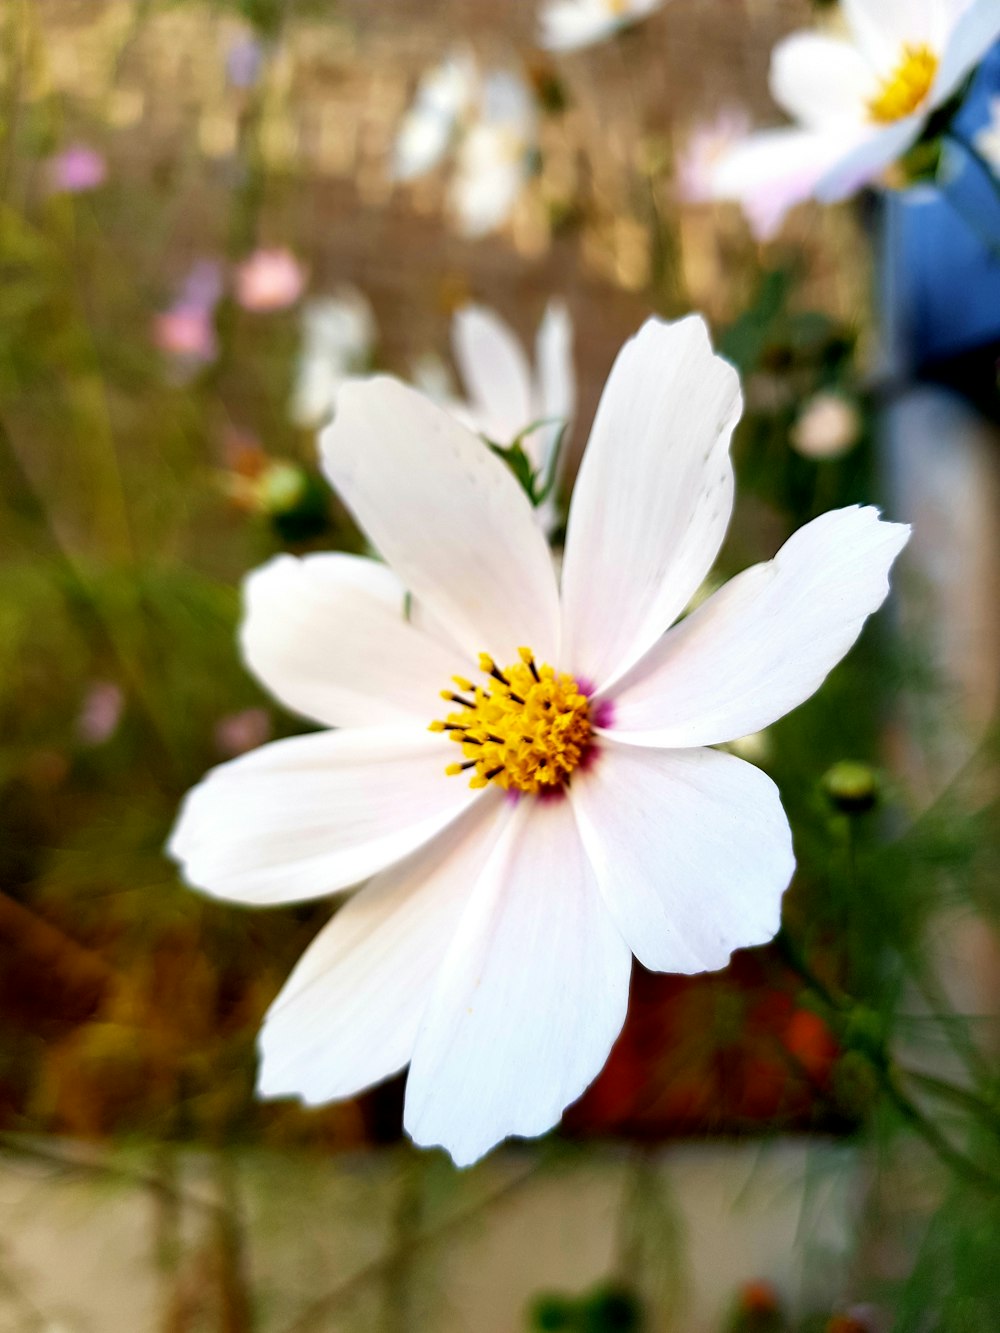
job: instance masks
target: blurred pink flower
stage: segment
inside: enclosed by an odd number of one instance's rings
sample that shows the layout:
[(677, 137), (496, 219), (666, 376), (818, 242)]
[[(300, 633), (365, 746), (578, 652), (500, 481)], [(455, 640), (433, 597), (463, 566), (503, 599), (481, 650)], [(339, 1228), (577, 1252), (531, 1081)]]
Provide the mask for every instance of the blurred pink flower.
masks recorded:
[(712, 119), (700, 122), (693, 128), (677, 159), (676, 175), (678, 196), (684, 203), (701, 204), (711, 202), (713, 198), (713, 179), (717, 167), (728, 151), (748, 136), (751, 127), (749, 116), (743, 108), (731, 105), (722, 108)]
[(294, 304), (300, 297), (305, 287), (306, 275), (304, 267), (286, 247), (256, 249), (236, 270), (236, 300), (245, 310), (265, 312), (284, 309)]
[(124, 696), (120, 687), (113, 682), (97, 681), (90, 686), (84, 698), (76, 722), (76, 733), (81, 742), (90, 746), (99, 746), (111, 738), (119, 725), (124, 705)]
[(153, 325), (153, 340), (156, 346), (174, 360), (178, 369), (189, 374), (214, 360), (219, 352), (213, 312), (222, 294), (222, 279), (220, 267), (215, 261), (203, 260), (194, 264), (181, 284), (177, 298), (170, 307), (156, 315)]
[(224, 757), (235, 757), (261, 746), (272, 737), (271, 719), (266, 710), (259, 708), (250, 708), (221, 718), (215, 727), (214, 742), (217, 752)]
[(52, 192), (83, 193), (97, 188), (107, 179), (107, 161), (98, 151), (83, 144), (73, 144), (48, 159), (46, 169), (49, 188)]
[(176, 305), (154, 317), (154, 341), (161, 350), (180, 361), (192, 366), (207, 364), (214, 360), (217, 353), (217, 340), (211, 311), (197, 306)]

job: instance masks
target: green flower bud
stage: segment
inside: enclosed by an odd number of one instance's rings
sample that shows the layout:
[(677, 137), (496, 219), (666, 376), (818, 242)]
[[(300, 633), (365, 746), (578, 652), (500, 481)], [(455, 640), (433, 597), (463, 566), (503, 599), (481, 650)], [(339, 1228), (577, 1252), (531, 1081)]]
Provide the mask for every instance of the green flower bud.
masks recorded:
[(879, 792), (878, 775), (869, 765), (857, 761), (843, 760), (834, 765), (827, 771), (822, 780), (823, 790), (835, 809), (846, 814), (859, 814), (872, 810), (877, 803)]

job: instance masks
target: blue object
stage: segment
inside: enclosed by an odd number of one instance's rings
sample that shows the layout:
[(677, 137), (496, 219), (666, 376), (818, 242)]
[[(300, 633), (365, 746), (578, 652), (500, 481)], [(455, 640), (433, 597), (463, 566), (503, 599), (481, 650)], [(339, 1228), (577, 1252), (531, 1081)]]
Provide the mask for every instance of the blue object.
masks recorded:
[[(941, 184), (886, 194), (882, 208), (882, 247), (880, 284), (885, 338), (893, 372), (898, 377), (931, 376), (948, 365), (954, 372), (956, 359), (978, 352), (984, 355), (972, 358), (981, 367), (994, 366), (1000, 345), (1000, 179), (956, 143), (947, 143)], [(991, 122), (991, 99), (1000, 98), (1000, 43), (983, 62), (953, 126), (961, 142), (971, 145), (977, 134)], [(991, 385), (995, 396), (996, 380), (994, 368)]]

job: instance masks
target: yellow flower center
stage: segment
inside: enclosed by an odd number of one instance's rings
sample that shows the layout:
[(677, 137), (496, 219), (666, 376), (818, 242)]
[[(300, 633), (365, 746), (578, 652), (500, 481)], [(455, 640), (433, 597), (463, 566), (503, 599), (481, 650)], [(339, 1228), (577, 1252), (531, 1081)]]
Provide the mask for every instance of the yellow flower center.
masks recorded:
[(901, 61), (893, 74), (883, 81), (879, 93), (867, 103), (870, 119), (881, 124), (889, 124), (905, 118), (919, 109), (929, 93), (936, 77), (939, 61), (934, 52), (926, 45), (915, 46), (907, 45), (903, 50)]
[(504, 789), (536, 794), (562, 787), (583, 758), (591, 740), (589, 701), (574, 678), (547, 665), (538, 666), (529, 648), (520, 648), (520, 661), (502, 670), (485, 653), (479, 657), (480, 669), (490, 680), (482, 687), (462, 677), (452, 677), (457, 690), (443, 690), (440, 697), (458, 705), (458, 710), (429, 725), (432, 732), (448, 732), (450, 739), (461, 746), (464, 761), (448, 765), (445, 771), (450, 776), (469, 771), (471, 788), (482, 788), (494, 782)]

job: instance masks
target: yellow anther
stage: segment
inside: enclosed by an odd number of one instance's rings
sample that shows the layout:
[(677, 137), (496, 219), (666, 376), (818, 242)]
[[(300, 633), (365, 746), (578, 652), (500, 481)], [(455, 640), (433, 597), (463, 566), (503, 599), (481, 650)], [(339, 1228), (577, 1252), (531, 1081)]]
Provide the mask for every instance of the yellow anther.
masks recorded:
[(470, 786), (478, 790), (494, 782), (502, 787), (534, 794), (562, 786), (582, 760), (592, 740), (588, 699), (572, 676), (557, 673), (549, 664), (537, 665), (530, 648), (520, 648), (519, 661), (500, 671), (489, 654), (479, 655), (480, 667), (491, 679), (486, 689), (460, 681), (472, 701), (444, 690), (442, 697), (463, 704), (462, 710), (431, 726), (434, 731), (449, 731), (451, 740), (460, 745), (466, 763), (448, 765), (448, 775), (470, 770)]
[(457, 762), (447, 765), (445, 771), (448, 776), (458, 776), (463, 770), (463, 765)]
[(880, 124), (890, 124), (906, 118), (921, 108), (932, 88), (939, 68), (938, 56), (926, 45), (905, 45), (897, 68), (888, 78), (884, 79), (877, 95), (868, 101), (867, 107), (871, 120)]
[(464, 677), (455, 675), (451, 678), (455, 685), (464, 692), (469, 691), (473, 689), (473, 685), (471, 681)]
[(433, 721), (428, 728), (430, 732), (440, 733), (446, 731), (446, 724), (442, 721)]

